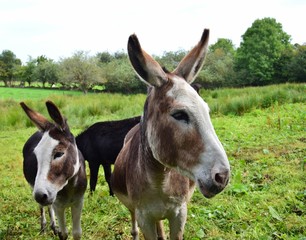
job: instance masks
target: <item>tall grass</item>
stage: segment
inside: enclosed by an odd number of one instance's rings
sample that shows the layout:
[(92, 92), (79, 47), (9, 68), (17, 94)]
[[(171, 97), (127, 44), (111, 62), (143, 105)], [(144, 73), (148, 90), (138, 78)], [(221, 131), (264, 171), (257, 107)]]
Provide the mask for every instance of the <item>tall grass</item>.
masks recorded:
[[(116, 120), (130, 117), (142, 114), (145, 98), (145, 94), (128, 95), (104, 93), (83, 95), (77, 92), (61, 92), (57, 91), (35, 90), (35, 96), (32, 89), (29, 95), (28, 89), (8, 89), (11, 94), (2, 96), (0, 103), (0, 130), (8, 128), (22, 128), (31, 126), (31, 124), (24, 115), (19, 106), (19, 101), (23, 100), (35, 109), (47, 115), (45, 106), (42, 103), (46, 100), (51, 100), (55, 102), (68, 119), (70, 125), (76, 128), (83, 128), (92, 124), (97, 121)], [(253, 87), (238, 89), (201, 90), (201, 95), (210, 107), (212, 115), (242, 115), (255, 109), (264, 109), (276, 104), (280, 105), (287, 103), (305, 102), (306, 98), (306, 84), (284, 84), (264, 87)], [(14, 91), (18, 91), (18, 97), (11, 98), (15, 96)], [(0, 87), (0, 95), (5, 89)], [(22, 99), (20, 96), (26, 96)]]
[(233, 115), (242, 115), (255, 109), (264, 109), (269, 107), (276, 103), (280, 104), (289, 103), (305, 102), (306, 98), (306, 84), (283, 84), (281, 85), (274, 85), (263, 87), (251, 87), (240, 89), (226, 89), (201, 91), (201, 95), (208, 103), (210, 107), (212, 114)]
[[(76, 128), (83, 128), (97, 121), (116, 120), (130, 117), (142, 114), (143, 104), (145, 99), (145, 95), (137, 95), (127, 96), (129, 95), (102, 93), (104, 94), (92, 94), (76, 96), (68, 95), (63, 96), (61, 95), (51, 95), (38, 100), (36, 99), (24, 101), (32, 108), (40, 112), (46, 116), (48, 115), (44, 102), (47, 100), (51, 100), (60, 108), (62, 112), (67, 118), (70, 125)], [(22, 128), (31, 126), (30, 121), (25, 116), (19, 105), (19, 101), (9, 99), (7, 100), (0, 100), (0, 110), (2, 114), (0, 114), (0, 130), (15, 128)]]

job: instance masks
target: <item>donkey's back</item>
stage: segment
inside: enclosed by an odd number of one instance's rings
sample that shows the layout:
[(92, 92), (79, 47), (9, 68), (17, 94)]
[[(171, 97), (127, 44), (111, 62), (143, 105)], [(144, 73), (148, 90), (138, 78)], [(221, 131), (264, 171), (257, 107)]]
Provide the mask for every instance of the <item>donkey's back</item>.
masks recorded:
[(84, 157), (88, 162), (90, 170), (90, 190), (95, 192), (98, 176), (98, 172), (101, 165), (103, 166), (104, 171), (105, 179), (109, 186), (110, 195), (114, 195), (110, 184), (111, 170), (111, 166), (115, 161), (123, 145), (123, 141), (125, 136), (129, 130), (137, 124), (140, 120), (140, 116), (114, 121), (110, 121), (98, 122), (92, 125), (81, 133), (76, 137), (76, 142), (78, 147), (82, 153)]

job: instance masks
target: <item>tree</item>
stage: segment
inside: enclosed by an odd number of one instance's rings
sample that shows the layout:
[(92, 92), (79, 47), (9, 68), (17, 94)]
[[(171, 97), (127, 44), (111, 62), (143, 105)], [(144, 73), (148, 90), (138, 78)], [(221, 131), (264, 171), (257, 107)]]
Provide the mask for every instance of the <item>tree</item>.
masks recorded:
[(161, 57), (157, 56), (154, 56), (154, 57), (160, 64), (163, 67), (170, 71), (174, 70), (180, 62), (187, 52), (183, 50), (179, 50), (175, 52), (172, 51), (164, 52), (162, 56)]
[(114, 53), (114, 58), (117, 59), (126, 59), (127, 58), (127, 54), (122, 50), (123, 51), (118, 51)]
[(3, 50), (1, 54), (0, 55), (0, 78), (4, 83), (6, 87), (12, 85), (12, 82), (14, 78), (16, 71), (18, 72), (20, 70), (18, 69), (21, 65), (21, 60), (17, 58), (16, 57), (16, 56), (12, 51), (8, 50)]
[(233, 42), (229, 39), (221, 38), (220, 37), (216, 43), (209, 46), (209, 51), (212, 52), (216, 52), (214, 51), (222, 49), (224, 53), (233, 55), (234, 57), (236, 51)]
[(102, 66), (104, 79), (106, 79), (105, 86), (105, 90), (109, 92), (132, 93), (146, 92), (146, 85), (139, 80), (131, 66), (126, 54), (125, 58), (118, 58)]
[(51, 59), (47, 59), (41, 60), (41, 58), (39, 58), (35, 61), (37, 61), (37, 65), (35, 68), (33, 72), (33, 75), (34, 79), (40, 82), (42, 82), (44, 88), (46, 83), (49, 83), (51, 86), (57, 82), (58, 82), (59, 78), (59, 67), (57, 63), (53, 62), (53, 60)]
[(24, 85), (26, 81), (30, 87), (31, 85), (31, 84), (34, 80), (34, 72), (37, 65), (37, 61), (34, 59), (31, 58), (31, 56), (26, 64), (27, 65), (22, 66), (22, 71), (20, 79), (21, 80), (21, 84)]
[(42, 56), (38, 56), (36, 59), (37, 64), (43, 63), (44, 62), (49, 61), (52, 59), (48, 59), (45, 55), (40, 55)]
[(288, 74), (288, 80), (291, 82), (306, 82), (306, 44), (302, 45), (295, 44), (295, 49), (294, 56), (295, 57), (291, 58), (291, 62), (289, 63), (287, 68)]
[(234, 67), (233, 69), (234, 61), (235, 49), (233, 44), (231, 40), (225, 39), (220, 39), (214, 44), (209, 46), (209, 51), (206, 58), (204, 67), (199, 74), (196, 81), (200, 83), (204, 88), (215, 88), (220, 87), (229, 86), (233, 85), (234, 73)]
[(101, 63), (107, 63), (111, 62), (114, 58), (109, 52), (100, 52), (102, 53), (97, 53), (96, 56), (98, 58)]
[(282, 25), (272, 18), (265, 18), (260, 20), (256, 20), (252, 25), (245, 33), (242, 37), (242, 41), (237, 51), (235, 64), (235, 68), (238, 73), (240, 83), (244, 85), (263, 85), (272, 83), (275, 72), (274, 65), (280, 58), (284, 50), (290, 47), (290, 36), (282, 30)]
[(274, 69), (273, 83), (283, 83), (288, 82), (290, 76), (289, 76), (292, 71), (295, 71), (295, 69), (291, 69), (290, 63), (292, 62), (294, 57), (295, 57), (295, 51), (293, 47), (291, 47), (286, 49), (282, 52), (282, 53), (279, 59), (276, 61), (275, 62), (273, 67)]
[(95, 84), (103, 82), (102, 71), (98, 64), (98, 58), (89, 56), (87, 52), (81, 51), (77, 51), (79, 52), (74, 53), (72, 57), (61, 60), (60, 65), (60, 79), (61, 83), (65, 86), (69, 86), (70, 87), (74, 85), (81, 90), (86, 94)]

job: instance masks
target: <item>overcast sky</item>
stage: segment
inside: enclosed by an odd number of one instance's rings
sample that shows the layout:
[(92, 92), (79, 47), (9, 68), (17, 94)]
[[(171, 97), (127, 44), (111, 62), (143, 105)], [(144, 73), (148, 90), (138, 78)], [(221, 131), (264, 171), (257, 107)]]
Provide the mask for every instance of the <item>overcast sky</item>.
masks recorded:
[(226, 38), (231, 40), (237, 48), (241, 41), (241, 37), (256, 19), (261, 19), (267, 17), (275, 18), (277, 22), (281, 23), (285, 32), (291, 36), (292, 42), (302, 44), (306, 42), (306, 0), (187, 0), (102, 0), (88, 0), (84, 1), (74, 0), (0, 0), (0, 53), (4, 50), (10, 50), (25, 63), (31, 57), (35, 58), (42, 55), (57, 61), (61, 58), (70, 57), (76, 51), (82, 50), (89, 51), (90, 55), (105, 51), (112, 53), (126, 49), (127, 40), (130, 34), (136, 33), (142, 46), (148, 53), (159, 55), (166, 51), (176, 51), (180, 49), (188, 50), (198, 42), (204, 28), (209, 28), (211, 32), (210, 37), (210, 44), (215, 43), (218, 38)]

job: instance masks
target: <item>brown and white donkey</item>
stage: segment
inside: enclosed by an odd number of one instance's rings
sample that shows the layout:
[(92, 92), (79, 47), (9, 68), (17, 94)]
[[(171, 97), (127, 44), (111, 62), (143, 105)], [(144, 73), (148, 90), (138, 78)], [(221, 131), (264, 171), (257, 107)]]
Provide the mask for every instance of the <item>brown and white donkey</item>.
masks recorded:
[(170, 239), (183, 239), (184, 226), (187, 218), (187, 203), (192, 195), (196, 185), (205, 197), (210, 198), (222, 191), (229, 182), (230, 168), (226, 153), (216, 134), (210, 119), (208, 106), (190, 85), (202, 67), (206, 55), (209, 36), (209, 30), (205, 29), (199, 42), (179, 64), (173, 72), (165, 72), (155, 60), (142, 49), (136, 35), (130, 35), (128, 43), (128, 52), (130, 60), (136, 72), (143, 81), (151, 86), (145, 103), (143, 115), (140, 123), (133, 128), (126, 136), (124, 145), (116, 160), (112, 177), (112, 186), (115, 194), (118, 198), (130, 211), (132, 220), (132, 235), (134, 240), (139, 238), (138, 230), (139, 226), (145, 238), (150, 240), (165, 239), (162, 220), (169, 219)]
[[(49, 114), (54, 121), (54, 124), (39, 113), (32, 110), (24, 103), (20, 103), (23, 109), (30, 119), (40, 130), (35, 133), (28, 139), (23, 148), (23, 155), (24, 159), (23, 166), (24, 176), (33, 189), (33, 195), (36, 201), (40, 205), (41, 215), (41, 231), (45, 231), (46, 220), (44, 210), (44, 206), (48, 206), (51, 222), (51, 227), (56, 235), (58, 233), (60, 240), (67, 239), (68, 235), (65, 220), (65, 209), (71, 207), (73, 228), (72, 228), (74, 240), (81, 239), (82, 230), (81, 227), (81, 215), (84, 195), (87, 183), (84, 158), (76, 145), (75, 139), (70, 130), (65, 118), (62, 115), (54, 103), (47, 101), (46, 104)], [(59, 232), (55, 224), (54, 211), (59, 224)]]

